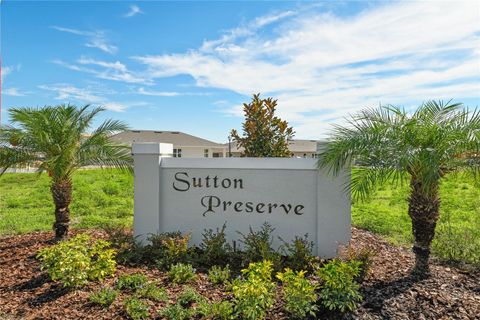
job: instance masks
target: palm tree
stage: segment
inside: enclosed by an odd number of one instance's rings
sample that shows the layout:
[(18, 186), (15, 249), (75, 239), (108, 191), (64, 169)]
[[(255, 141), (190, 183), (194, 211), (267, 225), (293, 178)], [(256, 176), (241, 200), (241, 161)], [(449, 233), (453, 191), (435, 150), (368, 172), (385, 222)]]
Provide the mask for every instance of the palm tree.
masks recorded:
[(359, 166), (352, 171), (352, 177), (347, 189), (352, 191), (353, 197), (362, 200), (374, 192), (377, 185), (393, 180), (396, 184), (408, 179), (410, 186), (410, 194), (408, 198), (408, 213), (411, 219), (414, 239), (413, 251), (416, 259), (412, 272), (415, 276), (426, 277), (429, 273), (429, 264), (430, 246), (434, 237), (436, 224), (440, 213), (440, 202), (439, 187), (442, 179), (447, 173), (472, 174), (477, 180), (480, 176), (480, 110), (475, 109), (471, 112), (459, 103), (429, 101), (421, 105), (414, 114), (409, 114), (404, 110), (394, 106), (388, 106), (364, 110), (348, 119), (348, 126), (336, 126), (328, 144), (320, 154), (318, 164), (319, 168), (326, 168), (334, 175), (340, 174), (341, 170), (353, 164)]
[(105, 109), (98, 107), (90, 110), (89, 105), (79, 108), (72, 105), (59, 105), (40, 108), (13, 108), (8, 111), (12, 126), (0, 127), (0, 175), (4, 173), (8, 168), (32, 166), (38, 168), (38, 173), (47, 172), (51, 180), (51, 192), (55, 206), (55, 222), (53, 226), (56, 240), (65, 238), (68, 233), (70, 217), (69, 205), (72, 200), (72, 175), (77, 169), (87, 166), (96, 166), (119, 167), (123, 169), (130, 170), (132, 163), (129, 147), (114, 143), (109, 137), (112, 133), (126, 130), (127, 126), (121, 122), (113, 120), (106, 120), (88, 136), (87, 132), (91, 127), (94, 118)]

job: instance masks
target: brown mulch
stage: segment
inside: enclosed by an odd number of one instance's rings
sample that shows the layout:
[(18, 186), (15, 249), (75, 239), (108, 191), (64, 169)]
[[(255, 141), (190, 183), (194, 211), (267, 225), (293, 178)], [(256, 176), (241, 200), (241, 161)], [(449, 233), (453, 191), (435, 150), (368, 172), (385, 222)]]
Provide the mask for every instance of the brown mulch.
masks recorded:
[[(345, 317), (351, 319), (480, 319), (480, 272), (466, 272), (451, 266), (443, 266), (436, 262), (432, 263), (432, 275), (428, 280), (416, 281), (409, 276), (409, 270), (413, 263), (413, 256), (410, 250), (393, 246), (379, 237), (368, 232), (352, 228), (352, 248), (368, 248), (376, 252), (370, 273), (362, 285), (363, 302), (355, 312)], [(88, 295), (102, 286), (113, 286), (116, 279), (109, 279), (103, 284), (92, 284), (79, 290), (68, 290), (53, 282), (40, 269), (35, 256), (39, 249), (51, 244), (52, 233), (41, 232), (9, 237), (0, 238), (0, 319), (126, 319), (122, 306), (123, 294), (106, 310), (88, 303)], [(173, 286), (165, 279), (165, 273), (145, 267), (135, 268), (118, 266), (117, 275), (141, 271), (167, 288), (170, 298), (170, 303), (174, 303), (181, 286)], [(204, 275), (200, 275), (194, 286), (201, 294), (212, 300), (218, 300), (225, 297), (221, 287), (211, 285)], [(288, 319), (277, 307), (270, 314), (269, 319)], [(152, 315), (166, 304), (164, 303), (151, 303)], [(102, 233), (95, 231), (89, 231), (99, 237), (103, 237)]]
[(362, 292), (364, 300), (361, 306), (351, 318), (359, 319), (480, 319), (480, 272), (467, 272), (451, 266), (444, 266), (432, 259), (431, 266), (431, 276), (428, 280), (416, 281), (410, 277), (409, 271), (414, 262), (414, 256), (410, 249), (393, 246), (381, 238), (369, 232), (353, 228), (351, 245), (355, 248), (369, 248), (377, 252), (373, 262), (371, 271), (362, 285)]

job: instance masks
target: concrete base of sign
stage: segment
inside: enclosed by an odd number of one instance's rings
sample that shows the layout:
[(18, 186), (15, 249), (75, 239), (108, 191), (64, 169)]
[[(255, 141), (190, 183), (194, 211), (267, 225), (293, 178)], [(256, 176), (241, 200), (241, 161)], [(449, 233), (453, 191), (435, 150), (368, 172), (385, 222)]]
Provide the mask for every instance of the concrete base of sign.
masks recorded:
[(132, 150), (134, 156), (135, 174), (134, 235), (144, 242), (149, 235), (178, 230), (182, 232), (191, 234), (191, 244), (201, 244), (203, 230), (221, 228), (226, 222), (226, 234), (229, 241), (236, 241), (237, 247), (241, 247), (239, 232), (247, 234), (250, 229), (259, 230), (264, 222), (268, 222), (275, 230), (273, 234), (273, 245), (278, 248), (282, 243), (279, 237), (286, 241), (291, 241), (297, 236), (303, 237), (307, 233), (310, 241), (314, 242), (314, 252), (319, 256), (328, 258), (335, 256), (339, 245), (347, 245), (350, 239), (351, 226), (350, 197), (344, 193), (344, 187), (350, 177), (349, 172), (334, 178), (316, 169), (316, 159), (272, 158), (170, 158), (172, 146), (167, 144), (142, 143), (133, 145)]

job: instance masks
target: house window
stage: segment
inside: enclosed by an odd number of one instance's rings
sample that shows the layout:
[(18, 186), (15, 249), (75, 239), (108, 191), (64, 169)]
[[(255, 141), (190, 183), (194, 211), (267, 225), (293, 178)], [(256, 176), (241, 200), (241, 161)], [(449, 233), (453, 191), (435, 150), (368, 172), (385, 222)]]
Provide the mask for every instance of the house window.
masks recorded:
[(182, 157), (182, 149), (175, 149), (174, 147), (173, 152), (173, 157), (178, 157), (178, 158)]
[(208, 149), (204, 149), (204, 157), (207, 158), (209, 157), (209, 150)]

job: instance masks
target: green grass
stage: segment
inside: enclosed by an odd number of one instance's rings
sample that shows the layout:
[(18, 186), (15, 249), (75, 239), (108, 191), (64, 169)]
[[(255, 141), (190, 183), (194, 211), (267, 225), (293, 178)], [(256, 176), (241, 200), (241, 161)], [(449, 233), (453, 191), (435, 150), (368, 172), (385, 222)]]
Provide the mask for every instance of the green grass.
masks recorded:
[[(77, 228), (101, 227), (108, 224), (132, 226), (133, 216), (133, 176), (128, 173), (124, 173), (117, 170), (83, 170), (76, 173), (73, 178), (73, 202), (71, 206), (72, 220), (72, 227)], [(50, 181), (47, 175), (43, 174), (40, 177), (36, 174), (4, 174), (0, 179), (0, 234), (16, 234), (34, 231), (52, 230), (52, 225), (54, 221), (54, 207), (50, 192)]]
[[(436, 235), (432, 247), (433, 253), (439, 257), (448, 260), (480, 264), (480, 188), (474, 184), (474, 180), (461, 176), (447, 176), (442, 183), (440, 191), (441, 200), (440, 217), (436, 230)], [(356, 226), (382, 235), (393, 243), (403, 245), (410, 245), (413, 241), (410, 218), (407, 213), (407, 201), (409, 190), (408, 185), (397, 186), (387, 185), (379, 188), (376, 194), (371, 197), (368, 201), (355, 203), (352, 208), (352, 223)]]
[[(480, 188), (474, 185), (473, 181), (462, 177), (446, 177), (441, 188), (441, 213), (433, 246), (433, 253), (442, 258), (480, 264)], [(115, 170), (87, 170), (77, 172), (74, 176), (74, 200), (71, 207), (73, 228), (100, 227), (107, 225), (120, 225), (131, 226), (133, 218), (133, 175)], [(35, 174), (5, 174), (0, 180), (0, 234), (15, 234), (41, 230), (50, 230), (54, 220), (53, 206), (49, 189), (49, 179), (45, 174), (39, 177)], [(358, 227), (369, 230), (382, 235), (395, 244), (408, 245), (412, 242), (411, 223), (407, 213), (408, 185), (396, 188), (388, 185), (380, 188), (367, 202), (354, 203), (352, 211), (353, 224)]]

